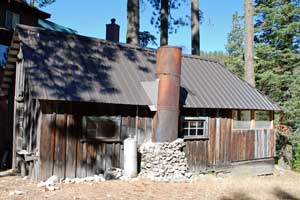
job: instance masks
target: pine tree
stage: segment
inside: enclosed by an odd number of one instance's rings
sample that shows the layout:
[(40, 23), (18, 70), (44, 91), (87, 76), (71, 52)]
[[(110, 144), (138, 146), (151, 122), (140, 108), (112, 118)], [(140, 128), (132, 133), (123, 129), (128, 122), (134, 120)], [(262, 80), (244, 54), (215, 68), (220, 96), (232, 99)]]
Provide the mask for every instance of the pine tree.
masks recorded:
[(190, 20), (190, 16), (186, 14), (187, 15), (176, 17), (173, 14), (174, 11), (179, 9), (183, 4), (187, 3), (187, 0), (146, 0), (150, 3), (154, 10), (151, 18), (150, 23), (159, 29), (160, 37), (160, 46), (165, 45), (169, 44), (168, 43), (169, 34), (176, 33), (179, 28), (183, 26), (187, 26), (188, 25)]
[(242, 23), (242, 18), (243, 17), (239, 16), (238, 12), (235, 12), (232, 17), (232, 21), (231, 30), (227, 38), (227, 44), (225, 47), (229, 56), (228, 57), (225, 62), (225, 65), (235, 74), (239, 77), (243, 79), (244, 77), (244, 42), (243, 44), (244, 36), (244, 29)]
[(139, 17), (140, 7), (139, 0), (127, 0), (127, 26), (126, 43), (134, 45), (139, 46), (139, 40), (140, 16)]
[(245, 24), (244, 43), (244, 47), (245, 67), (245, 79), (248, 83), (254, 87), (255, 87), (255, 79), (254, 60), (254, 37), (253, 12), (253, 0), (244, 0), (244, 12)]
[(216, 61), (222, 64), (226, 64), (225, 63), (228, 58), (228, 55), (222, 51), (208, 51), (210, 52), (201, 51), (200, 53), (201, 57), (211, 59)]
[(298, 0), (255, 0), (256, 16), (256, 35), (255, 39), (256, 45), (256, 73), (257, 87), (285, 109), (285, 112), (280, 115), (281, 123), (290, 126), (295, 130), (300, 127), (300, 53), (299, 49), (300, 41), (300, 9)]
[(44, 7), (51, 4), (55, 2), (57, 0), (26, 0), (26, 2), (29, 1), (28, 3), (30, 3), (30, 5), (34, 7), (36, 3), (37, 3), (40, 8), (43, 7)]
[(191, 38), (192, 54), (195, 55), (200, 55), (200, 15), (199, 4), (199, 0), (191, 0)]

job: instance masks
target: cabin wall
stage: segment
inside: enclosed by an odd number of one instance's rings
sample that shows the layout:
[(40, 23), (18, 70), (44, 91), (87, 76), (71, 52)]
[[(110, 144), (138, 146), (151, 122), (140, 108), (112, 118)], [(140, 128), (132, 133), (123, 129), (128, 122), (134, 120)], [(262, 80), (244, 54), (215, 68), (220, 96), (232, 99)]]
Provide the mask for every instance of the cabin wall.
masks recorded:
[[(127, 107), (95, 104), (80, 104), (48, 103), (42, 102), (41, 107), (42, 113), (41, 118), (40, 140), (39, 175), (36, 179), (43, 180), (54, 174), (62, 178), (67, 177), (71, 178), (78, 177), (84, 177), (102, 173), (107, 169), (111, 167), (123, 168), (123, 140), (130, 135), (136, 136), (139, 144), (151, 139), (153, 113), (146, 111), (146, 108), (142, 108), (138, 111), (137, 107), (125, 106)], [(253, 163), (258, 160), (271, 159), (275, 156), (275, 137), (274, 130), (232, 130), (231, 110), (211, 110), (193, 109), (193, 111), (182, 111), (181, 116), (209, 116), (209, 137), (206, 139), (185, 140), (186, 145), (184, 149), (188, 159), (188, 165), (191, 172), (205, 172), (211, 170), (229, 168), (241, 162), (249, 161)], [(120, 141), (113, 140), (109, 141), (93, 139), (87, 139), (83, 123), (83, 116), (92, 116), (98, 116), (104, 115), (117, 116), (121, 116)], [(180, 133), (178, 137), (183, 137)], [(266, 163), (270, 166), (270, 162)]]
[[(273, 160), (275, 153), (275, 129), (269, 129), (233, 130), (232, 125), (231, 110), (208, 110), (201, 109), (199, 110), (186, 110), (182, 112), (183, 116), (209, 116), (209, 138), (203, 139), (185, 140), (186, 146), (184, 149), (187, 155), (189, 168), (192, 172), (203, 172), (211, 170), (229, 168), (236, 164), (249, 161), (254, 162), (265, 159)], [(273, 164), (272, 162), (267, 162), (268, 165)]]
[(232, 162), (244, 161), (251, 160), (261, 159), (272, 158), (275, 156), (275, 131), (271, 129), (263, 129), (259, 130), (233, 130), (233, 134), (232, 142), (234, 145), (232, 148)]
[[(130, 134), (136, 137), (140, 143), (150, 139), (152, 131), (152, 118), (151, 113), (144, 112), (142, 108), (135, 117), (136, 107), (129, 108), (127, 115), (122, 113), (122, 109), (115, 106), (104, 105), (100, 106), (94, 105), (84, 105), (78, 106), (66, 104), (62, 107), (57, 104), (42, 103), (42, 107), (43, 113), (41, 119), (40, 151), (39, 176), (37, 179), (44, 180), (54, 174), (62, 178), (67, 177), (71, 178), (91, 176), (95, 174), (103, 173), (107, 169), (112, 167), (123, 168), (123, 141)], [(121, 115), (120, 140), (110, 140), (87, 139), (85, 133), (83, 122), (83, 116), (92, 116), (97, 116), (106, 115), (117, 116)], [(61, 110), (63, 112), (52, 112)]]
[(229, 165), (231, 162), (231, 145), (232, 147), (231, 139), (232, 135), (231, 128), (231, 116), (229, 110), (210, 110), (206, 110), (184, 111), (181, 115), (188, 116), (209, 116), (209, 136), (207, 139), (203, 139), (185, 140), (186, 144), (185, 151), (187, 155), (188, 161), (189, 169), (194, 172), (206, 171), (217, 166), (219, 167)]

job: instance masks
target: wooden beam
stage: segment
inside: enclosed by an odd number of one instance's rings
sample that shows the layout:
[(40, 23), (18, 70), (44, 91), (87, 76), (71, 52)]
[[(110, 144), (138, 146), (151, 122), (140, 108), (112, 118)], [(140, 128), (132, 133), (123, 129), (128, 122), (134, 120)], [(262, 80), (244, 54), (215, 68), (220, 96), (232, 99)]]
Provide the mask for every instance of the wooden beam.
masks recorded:
[(274, 129), (274, 111), (269, 111), (270, 119), (270, 123), (271, 121), (270, 125), (270, 129)]
[(12, 43), (11, 47), (9, 48), (14, 49), (19, 49), (20, 48), (20, 44), (18, 43)]
[(14, 71), (10, 70), (8, 70), (8, 69), (4, 71), (4, 75), (6, 76), (10, 76), (14, 74)]
[(20, 39), (17, 34), (14, 34), (12, 39), (13, 39), (14, 44), (16, 42), (20, 42)]
[(250, 129), (255, 129), (255, 111), (253, 110), (249, 111), (251, 112), (251, 118)]
[(9, 57), (7, 60), (7, 62), (13, 63), (17, 62), (17, 58), (15, 57)]
[(12, 78), (5, 76), (4, 76), (2, 81), (6, 83), (8, 83), (12, 81)]
[(16, 57), (17, 57), (19, 50), (17, 49), (11, 49), (9, 52), (9, 56)]
[(9, 69), (14, 70), (15, 68), (15, 63), (7, 63), (6, 65), (6, 69)]

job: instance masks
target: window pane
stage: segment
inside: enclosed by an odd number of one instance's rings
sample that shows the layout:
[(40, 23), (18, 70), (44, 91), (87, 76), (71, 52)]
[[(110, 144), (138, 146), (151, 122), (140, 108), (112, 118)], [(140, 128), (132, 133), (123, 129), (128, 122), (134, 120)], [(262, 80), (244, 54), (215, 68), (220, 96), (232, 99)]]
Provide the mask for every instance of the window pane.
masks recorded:
[(5, 26), (7, 29), (11, 29), (12, 27), (12, 16), (13, 18), (12, 14), (13, 16), (12, 12), (8, 11), (6, 11), (5, 22)]
[(255, 128), (260, 129), (266, 129), (270, 128), (271, 124), (270, 115), (268, 111), (256, 111), (255, 114)]
[(233, 119), (233, 129), (250, 129), (251, 125), (251, 112), (249, 111), (240, 111), (240, 118), (239, 120), (237, 116), (232, 116), (236, 118)]
[(190, 129), (190, 134), (191, 136), (195, 136), (196, 134), (196, 129)]
[(204, 128), (205, 121), (201, 120), (202, 121), (198, 121), (198, 128)]
[(270, 115), (268, 111), (255, 111), (255, 120), (258, 121), (270, 121)]
[(20, 23), (20, 15), (15, 13), (13, 13), (12, 22), (12, 27), (13, 29), (17, 26), (16, 25)]
[(202, 129), (198, 129), (197, 131), (197, 135), (203, 136), (204, 134), (204, 130)]
[(251, 112), (249, 111), (241, 111), (241, 121), (251, 121)]
[(249, 121), (233, 121), (233, 128), (236, 129), (250, 129), (251, 126), (251, 122)]
[(195, 128), (193, 129), (197, 128), (197, 121), (190, 121), (190, 128)]
[(186, 136), (186, 138), (195, 139), (198, 137), (201, 138), (203, 138), (207, 136), (206, 134), (208, 131), (208, 125), (207, 127), (208, 121), (208, 117), (182, 117), (184, 118), (180, 118), (183, 120), (182, 125), (183, 125), (182, 130), (182, 135)]
[(94, 129), (88, 129), (87, 132), (87, 138), (95, 138), (96, 136), (96, 130)]
[(104, 119), (98, 122), (99, 125), (97, 131), (97, 137), (115, 137), (118, 132), (118, 128), (119, 128), (118, 124), (115, 120), (111, 119)]
[(6, 11), (5, 22), (5, 26), (7, 29), (11, 29), (10, 30), (15, 28), (18, 23), (19, 25), (20, 21), (20, 15), (16, 13), (10, 11)]
[(121, 119), (120, 117), (108, 116), (102, 116), (96, 117), (92, 116), (94, 117), (86, 117), (86, 121), (87, 137), (92, 138), (119, 138), (120, 132)]
[(184, 121), (183, 124), (183, 128), (188, 128), (190, 126), (188, 124), (190, 123), (188, 121)]
[(183, 130), (184, 136), (188, 136), (188, 131), (190, 130), (187, 129), (185, 129)]

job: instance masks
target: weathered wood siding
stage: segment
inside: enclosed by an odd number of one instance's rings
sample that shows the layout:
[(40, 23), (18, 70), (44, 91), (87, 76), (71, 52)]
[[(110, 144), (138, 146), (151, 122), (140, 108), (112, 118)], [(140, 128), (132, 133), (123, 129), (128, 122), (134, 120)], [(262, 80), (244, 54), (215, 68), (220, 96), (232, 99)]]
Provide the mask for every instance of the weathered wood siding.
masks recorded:
[(232, 130), (232, 121), (230, 111), (223, 110), (217, 111), (205, 110), (207, 111), (198, 111), (197, 113), (189, 112), (182, 113), (186, 116), (194, 116), (197, 114), (199, 116), (209, 116), (209, 137), (205, 139), (185, 140), (186, 146), (184, 149), (187, 155), (189, 168), (192, 172), (201, 172), (217, 168), (229, 167), (236, 162), (250, 161), (253, 160), (274, 158), (275, 154), (275, 132), (273, 129), (243, 130)]
[(219, 113), (209, 111), (203, 114), (209, 116), (209, 137), (206, 139), (186, 140), (186, 144), (185, 151), (187, 155), (188, 161), (189, 169), (194, 172), (205, 171), (215, 166), (222, 166), (227, 165), (231, 163), (231, 149), (232, 141), (231, 139), (232, 135), (231, 128), (231, 119), (229, 114), (225, 112)]
[(42, 114), (42, 120), (40, 146), (40, 176), (38, 179), (43, 180), (54, 174), (62, 178), (67, 177), (71, 178), (91, 176), (95, 174), (103, 173), (107, 169), (112, 167), (123, 168), (123, 141), (130, 134), (134, 135), (138, 133), (137, 138), (142, 142), (151, 136), (152, 128), (152, 119), (145, 117), (132, 117), (126, 116), (122, 117), (120, 141), (105, 141), (86, 139), (82, 123), (82, 116), (70, 114), (54, 114)]
[(267, 158), (271, 158), (275, 156), (275, 131), (271, 129), (264, 129), (260, 130), (233, 130), (233, 144), (232, 149), (233, 157), (232, 161), (234, 162), (241, 161), (258, 159)]

